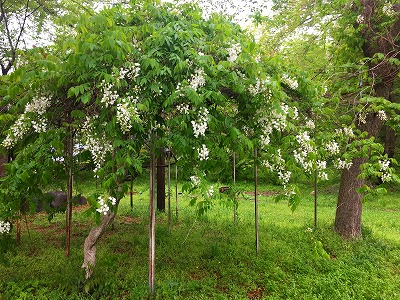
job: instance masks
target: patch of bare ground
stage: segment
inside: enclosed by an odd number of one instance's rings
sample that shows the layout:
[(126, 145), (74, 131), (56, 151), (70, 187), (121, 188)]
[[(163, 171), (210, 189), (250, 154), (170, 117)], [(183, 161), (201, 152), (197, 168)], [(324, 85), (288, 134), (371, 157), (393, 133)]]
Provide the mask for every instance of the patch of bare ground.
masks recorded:
[(263, 296), (263, 292), (264, 294), (265, 288), (263, 287), (258, 287), (252, 290), (247, 291), (246, 295), (248, 299), (261, 299)]

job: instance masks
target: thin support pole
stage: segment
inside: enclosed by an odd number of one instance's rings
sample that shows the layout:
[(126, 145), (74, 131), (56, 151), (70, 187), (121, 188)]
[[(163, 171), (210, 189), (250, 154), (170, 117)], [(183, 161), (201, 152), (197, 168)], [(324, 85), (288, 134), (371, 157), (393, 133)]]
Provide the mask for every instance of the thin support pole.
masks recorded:
[(255, 199), (254, 197), (255, 203), (255, 235), (256, 251), (257, 256), (259, 252), (259, 235), (258, 216), (258, 178), (257, 159), (257, 155), (258, 157), (257, 151), (257, 147), (255, 147), (254, 150), (254, 179)]
[(314, 173), (314, 227), (316, 230), (317, 226), (317, 175), (317, 170), (315, 170)]
[(16, 241), (19, 246), (21, 239), (21, 211), (18, 211), (17, 225), (16, 240)]
[[(233, 179), (234, 187), (236, 184), (236, 154), (234, 151), (233, 156)], [(234, 206), (234, 224), (238, 223), (237, 222), (237, 204), (235, 201)]]
[(176, 164), (175, 167), (175, 190), (176, 206), (176, 218), (178, 218), (178, 168)]
[(130, 186), (130, 203), (131, 211), (133, 211), (133, 175), (131, 175)]
[(72, 204), (73, 182), (73, 165), (72, 167), (73, 161), (73, 130), (71, 124), (68, 127), (68, 136), (66, 142), (66, 147), (65, 151), (67, 158), (67, 172), (68, 176), (67, 183), (67, 189), (66, 198), (67, 202), (66, 217), (66, 245), (65, 251), (66, 257), (70, 257), (71, 239), (71, 232), (72, 210)]
[(171, 172), (170, 155), (170, 151), (168, 151), (168, 157), (167, 155), (168, 165), (168, 232), (171, 233), (171, 184), (170, 186), (171, 180)]
[(154, 151), (153, 147), (150, 147), (150, 209), (149, 232), (149, 289), (150, 295), (154, 296), (155, 292), (155, 199), (154, 195), (155, 177), (155, 160)]
[[(317, 189), (318, 177), (318, 173), (317, 169), (315, 169), (314, 174), (314, 229), (318, 228), (317, 227), (317, 193), (318, 193)], [(317, 132), (316, 126), (317, 122), (316, 120), (316, 116), (314, 114), (313, 122), (314, 120), (314, 138), (316, 138)]]

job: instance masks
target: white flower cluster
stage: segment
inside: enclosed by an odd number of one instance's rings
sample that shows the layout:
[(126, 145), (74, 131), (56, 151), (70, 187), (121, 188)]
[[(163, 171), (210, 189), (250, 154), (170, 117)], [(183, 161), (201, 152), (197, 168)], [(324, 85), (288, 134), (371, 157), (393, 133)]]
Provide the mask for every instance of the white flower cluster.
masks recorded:
[(90, 136), (86, 141), (86, 145), (91, 153), (95, 166), (94, 172), (96, 173), (102, 166), (104, 164), (106, 155), (107, 153), (112, 151), (112, 145), (107, 143), (106, 142), (104, 138), (97, 138), (93, 136)]
[(352, 128), (350, 127), (344, 127), (341, 129), (336, 129), (335, 132), (336, 134), (341, 136), (342, 135), (346, 136), (351, 138), (355, 136)]
[(100, 207), (95, 210), (101, 214), (102, 214), (106, 215), (108, 212), (110, 208), (109, 205), (110, 202), (112, 206), (115, 206), (116, 204), (116, 200), (115, 198), (110, 196), (108, 199), (108, 201), (104, 200), (100, 195), (98, 198), (99, 201), (98, 202), (100, 206)]
[[(83, 143), (85, 148), (89, 150), (92, 156), (93, 161), (95, 165), (94, 174), (101, 168), (104, 163), (105, 159), (107, 153), (112, 151), (112, 145), (108, 142), (104, 136), (99, 137), (93, 133), (93, 126), (91, 117), (90, 119), (88, 116), (83, 127), (84, 136), (82, 138)], [(93, 119), (97, 119), (94, 116)]]
[(5, 234), (10, 232), (11, 228), (11, 224), (9, 222), (1, 221), (0, 222), (0, 234)]
[(393, 10), (393, 5), (391, 4), (385, 4), (382, 9), (383, 14), (387, 15), (387, 16), (391, 17), (395, 16), (396, 13), (394, 9)]
[(213, 186), (209, 186), (211, 187), (206, 191), (206, 195), (208, 198), (212, 198), (214, 194), (214, 190)]
[(254, 96), (263, 92), (267, 90), (267, 86), (269, 83), (270, 82), (269, 77), (264, 81), (262, 81), (258, 78), (256, 79), (256, 83), (255, 85), (251, 84), (248, 86), (248, 90), (250, 93), (250, 94)]
[(189, 114), (190, 108), (189, 104), (183, 103), (179, 103), (181, 104), (178, 104), (176, 108), (179, 113), (184, 114)]
[(200, 161), (207, 160), (208, 160), (209, 155), (209, 151), (206, 145), (204, 144), (202, 144), (202, 147), (197, 149), (198, 153), (198, 154)]
[(282, 185), (283, 185), (285, 189), (286, 187), (286, 186), (289, 181), (291, 176), (291, 172), (289, 171), (280, 171), (282, 170), (278, 171), (278, 178), (282, 181)]
[(103, 79), (100, 86), (103, 88), (103, 95), (101, 101), (101, 103), (105, 105), (106, 108), (113, 105), (117, 100), (119, 97), (118, 93), (114, 90), (113, 92), (113, 84), (111, 83), (106, 83)]
[(388, 160), (379, 160), (378, 163), (380, 168), (381, 174), (382, 172), (381, 178), (382, 182), (387, 182), (391, 181), (392, 177), (390, 173), (387, 172), (389, 168), (390, 164), (390, 161)]
[(282, 112), (276, 111), (278, 110), (273, 110), (271, 116), (271, 126), (275, 129), (279, 131), (283, 130), (286, 128), (287, 124), (287, 116), (289, 112), (289, 106), (284, 103), (283, 102), (280, 106), (280, 108)]
[(25, 109), (25, 113), (31, 112), (35, 113), (39, 115), (43, 115), (50, 106), (51, 104), (51, 102), (49, 98), (44, 96), (39, 96), (41, 97), (34, 97), (31, 102), (26, 104)]
[(10, 131), (11, 131), (2, 142), (2, 146), (6, 148), (10, 148), (14, 146), (16, 142), (24, 137), (24, 136), (28, 131), (30, 127), (30, 123), (28, 118), (26, 118), (25, 114), (22, 114), (12, 126), (11, 125)]
[(381, 178), (382, 182), (387, 182), (391, 181), (392, 177), (390, 173), (382, 173), (382, 174)]
[(297, 120), (299, 115), (298, 108), (294, 106), (292, 107), (293, 113), (293, 119), (296, 120)]
[(313, 170), (313, 162), (309, 160), (308, 159), (308, 154), (311, 152), (315, 152), (315, 150), (311, 143), (311, 140), (309, 135), (307, 131), (301, 133), (296, 136), (296, 139), (300, 146), (300, 148), (294, 150), (294, 157), (297, 163), (300, 164), (307, 173), (311, 174)]
[(121, 100), (121, 102), (117, 104), (117, 114), (116, 112), (117, 121), (120, 126), (123, 133), (128, 133), (132, 126), (132, 120), (134, 119), (138, 120), (139, 118), (139, 114), (137, 108), (133, 106), (131, 101), (130, 98), (125, 98)]
[[(10, 132), (3, 141), (1, 145), (6, 148), (12, 148), (18, 140), (22, 139), (32, 126), (34, 130), (38, 133), (45, 132), (47, 128), (46, 120), (43, 115), (44, 115), (46, 111), (51, 105), (51, 101), (49, 97), (42, 96), (38, 96), (33, 98), (31, 102), (26, 104), (24, 111), (24, 113), (20, 115), (16, 122), (10, 127)], [(33, 113), (39, 116), (38, 120), (33, 120), (25, 115), (27, 113)]]
[(178, 97), (183, 97), (184, 95), (182, 91), (182, 86), (181, 82), (178, 82), (176, 88), (176, 92), (178, 95)]
[(305, 126), (306, 127), (312, 130), (315, 129), (315, 125), (313, 120), (307, 119)]
[(359, 125), (360, 124), (366, 124), (366, 114), (362, 113), (361, 112), (358, 116)]
[(278, 178), (282, 181), (282, 185), (286, 191), (286, 186), (290, 179), (292, 173), (291, 172), (286, 170), (285, 167), (285, 161), (282, 156), (281, 152), (281, 148), (277, 150), (277, 155), (273, 155), (272, 157), (273, 165), (269, 165), (270, 170), (273, 171), (277, 171), (278, 175)]
[(379, 160), (378, 163), (380, 167), (381, 172), (382, 171), (386, 171), (389, 167), (390, 165), (390, 161), (388, 160)]
[(302, 148), (298, 150), (296, 149), (293, 151), (295, 160), (298, 164), (300, 164), (307, 173), (311, 174), (313, 169), (313, 165), (311, 161), (308, 160), (308, 153), (310, 152)]
[(195, 74), (192, 74), (190, 79), (189, 82), (190, 87), (197, 91), (198, 88), (204, 86), (206, 82), (205, 77), (205, 73), (203, 69), (198, 68), (198, 69), (195, 70)]
[(381, 121), (385, 121), (387, 120), (387, 116), (384, 110), (379, 110), (377, 113), (378, 117)]
[(269, 135), (267, 135), (261, 134), (260, 137), (260, 142), (262, 147), (266, 147), (270, 142), (270, 138)]
[(126, 78), (131, 79), (131, 80), (139, 76), (140, 69), (140, 65), (139, 63), (135, 63), (130, 65), (126, 68), (120, 68), (119, 73), (118, 79), (120, 80)]
[(258, 110), (255, 114), (259, 116), (257, 122), (261, 129), (262, 133), (260, 136), (260, 142), (263, 147), (267, 146), (270, 142), (270, 135), (274, 129), (281, 131), (285, 129), (287, 125), (287, 116), (289, 112), (289, 106), (283, 103), (282, 103), (280, 108), (281, 112), (275, 109), (270, 113), (266, 115), (264, 110)]
[(199, 177), (194, 175), (190, 177), (192, 184), (192, 186), (196, 187), (197, 186), (201, 183), (201, 181)]
[(329, 154), (334, 155), (338, 154), (339, 152), (339, 146), (337, 142), (333, 140), (334, 141), (329, 141), (325, 146), (325, 147)]
[(45, 132), (47, 129), (47, 123), (45, 118), (41, 117), (40, 116), (38, 120), (32, 120), (32, 126), (34, 130), (38, 133)]
[(308, 152), (312, 152), (314, 151), (314, 147), (311, 144), (311, 140), (308, 132), (307, 131), (303, 131), (305, 132), (299, 133), (300, 134), (296, 135), (296, 139), (300, 146)]
[(208, 126), (207, 124), (208, 120), (208, 113), (209, 113), (208, 109), (204, 107), (200, 109), (197, 121), (191, 121), (192, 127), (193, 127), (194, 135), (197, 139), (200, 136), (204, 136), (205, 134), (205, 132)]
[(358, 15), (357, 18), (357, 23), (360, 24), (364, 23), (364, 17), (362, 15)]
[(318, 173), (318, 178), (319, 178), (323, 180), (328, 180), (328, 174), (323, 170), (326, 170), (326, 161), (317, 160), (316, 162), (316, 166)]
[(352, 163), (350, 160), (349, 162), (345, 160), (341, 160), (339, 157), (334, 163), (335, 168), (340, 169), (340, 170), (345, 169), (349, 170), (352, 165)]
[(240, 52), (242, 51), (241, 48), (240, 44), (237, 43), (232, 45), (230, 46), (232, 47), (228, 48), (228, 56), (227, 60), (231, 62), (232, 62), (236, 61)]
[(286, 74), (283, 74), (281, 78), (283, 82), (287, 85), (292, 89), (294, 89), (294, 90), (298, 88), (298, 84), (297, 80), (296, 80), (292, 78)]

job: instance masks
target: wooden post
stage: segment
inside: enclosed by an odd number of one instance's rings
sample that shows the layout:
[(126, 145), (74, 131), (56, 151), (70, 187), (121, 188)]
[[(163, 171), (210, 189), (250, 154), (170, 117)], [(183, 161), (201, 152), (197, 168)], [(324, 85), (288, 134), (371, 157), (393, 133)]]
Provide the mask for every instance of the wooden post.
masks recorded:
[(255, 235), (256, 251), (257, 256), (259, 252), (259, 237), (258, 218), (258, 178), (257, 159), (257, 155), (258, 157), (257, 151), (257, 147), (255, 147), (254, 150), (254, 181), (255, 187), (254, 185), (255, 193), (255, 199), (254, 197), (255, 203)]
[(155, 199), (154, 195), (155, 175), (155, 159), (154, 152), (153, 141), (151, 141), (150, 154), (150, 206), (149, 235), (149, 291), (152, 297), (155, 293)]
[(170, 155), (170, 150), (169, 148), (167, 154), (168, 172), (168, 232), (171, 233), (171, 188), (170, 184), (171, 180), (171, 172)]

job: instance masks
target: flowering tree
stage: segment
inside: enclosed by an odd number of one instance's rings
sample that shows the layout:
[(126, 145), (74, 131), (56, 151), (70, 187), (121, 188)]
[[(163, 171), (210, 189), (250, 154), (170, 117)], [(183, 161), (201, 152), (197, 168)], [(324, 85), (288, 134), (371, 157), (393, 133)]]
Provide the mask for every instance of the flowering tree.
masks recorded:
[[(15, 72), (8, 99), (18, 101), (15, 110), (22, 109), (6, 133), (2, 146), (8, 148), (20, 143), (24, 147), (9, 166), (9, 176), (3, 181), (14, 188), (3, 188), (1, 192), (13, 201), (2, 201), (10, 219), (22, 196), (38, 195), (54, 173), (63, 171), (70, 190), (77, 162), (74, 155), (74, 143), (84, 145), (80, 155), (91, 154), (94, 175), (100, 179), (108, 194), (88, 196), (92, 212), (101, 225), (91, 230), (85, 241), (83, 265), (87, 278), (91, 277), (96, 261), (96, 244), (98, 239), (113, 220), (120, 200), (129, 187), (125, 180), (129, 173), (141, 171), (144, 160), (141, 156), (141, 149), (147, 149), (151, 159), (151, 174), (154, 168), (154, 159), (166, 146), (174, 152), (186, 178), (192, 179), (185, 189), (200, 192), (203, 200), (193, 199), (200, 213), (206, 211), (221, 197), (213, 186), (207, 186), (203, 178), (232, 152), (238, 152), (251, 158), (254, 147), (260, 151), (259, 161), (275, 172), (283, 184), (291, 205), (295, 206), (299, 200), (298, 189), (290, 183), (291, 173), (318, 170), (320, 179), (326, 179), (326, 163), (314, 155), (318, 142), (308, 133), (314, 124), (304, 119), (307, 110), (321, 94), (321, 90), (317, 88), (304, 75), (283, 64), (276, 58), (266, 56), (251, 37), (228, 19), (216, 14), (204, 18), (200, 9), (192, 4), (178, 4), (137, 1), (128, 6), (107, 9), (98, 14), (82, 16), (63, 46), (63, 53), (58, 57), (43, 57)], [(150, 247), (154, 256), (154, 223), (150, 228)], [(331, 152), (335, 154), (336, 144), (331, 144)], [(150, 181), (151, 196), (154, 183)]]

